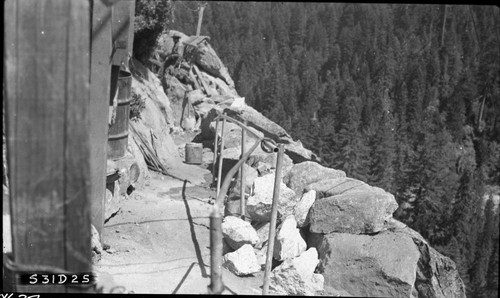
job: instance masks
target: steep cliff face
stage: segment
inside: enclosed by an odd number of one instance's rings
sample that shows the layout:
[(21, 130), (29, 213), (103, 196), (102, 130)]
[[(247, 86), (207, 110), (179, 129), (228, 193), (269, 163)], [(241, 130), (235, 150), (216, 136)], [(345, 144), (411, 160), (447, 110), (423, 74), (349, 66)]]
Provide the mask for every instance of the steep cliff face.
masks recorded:
[[(236, 91), (229, 75), (206, 39), (198, 45), (198, 40), (174, 31), (161, 37), (158, 52), (166, 56), (172, 51), (171, 37), (175, 33), (181, 36), (180, 55), (194, 42), (195, 52), (187, 58), (168, 63), (155, 74), (143, 66), (135, 65), (133, 89), (145, 97), (146, 105), (142, 118), (134, 125), (162, 161), (173, 171), (183, 165), (170, 134), (191, 131), (198, 132), (196, 140), (212, 150), (214, 134), (222, 134), (221, 129), (216, 130), (214, 119), (220, 112), (247, 123), (258, 135), (267, 137), (286, 145), (286, 169), (279, 203), (281, 211), (274, 255), (280, 265), (274, 269), (271, 279), (271, 291), (280, 294), (316, 294), (361, 296), (434, 297), (465, 297), (464, 286), (453, 261), (437, 252), (416, 232), (391, 217), (397, 206), (393, 195), (381, 189), (349, 177), (342, 171), (321, 166), (313, 153), (292, 137), (281, 127), (247, 105)], [(248, 178), (248, 204), (252, 206), (247, 214), (251, 225), (240, 223), (227, 227), (235, 230), (241, 225), (250, 230), (251, 239), (237, 239), (229, 233), (224, 235), (227, 243), (246, 242), (244, 255), (253, 254), (248, 246), (252, 246), (256, 257), (260, 260), (267, 246), (267, 233), (261, 229), (268, 225), (269, 217), (263, 215), (270, 207), (272, 182), (275, 172), (276, 158), (258, 148), (246, 163), (253, 172)], [(225, 161), (237, 162), (241, 153), (239, 140), (241, 129), (235, 126), (228, 125), (223, 133), (227, 142), (224, 149)], [(229, 199), (226, 208), (226, 215), (239, 213), (239, 206)], [(228, 257), (229, 266), (237, 275), (245, 271)], [(228, 197), (239, 197), (239, 187), (234, 187)], [(296, 288), (286, 280), (293, 280), (307, 291)], [(302, 266), (303, 259), (316, 266)], [(254, 241), (253, 228), (259, 236), (259, 241)], [(249, 138), (247, 149), (255, 140)], [(228, 246), (228, 253), (237, 248)]]

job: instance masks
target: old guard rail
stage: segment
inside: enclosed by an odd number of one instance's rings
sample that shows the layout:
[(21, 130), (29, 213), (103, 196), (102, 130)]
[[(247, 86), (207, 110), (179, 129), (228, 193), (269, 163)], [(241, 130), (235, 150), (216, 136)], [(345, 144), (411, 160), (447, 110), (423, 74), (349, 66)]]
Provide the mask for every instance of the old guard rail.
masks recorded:
[[(245, 188), (244, 183), (245, 179), (243, 170), (244, 164), (249, 157), (260, 144), (263, 151), (267, 153), (278, 153), (273, 198), (271, 224), (269, 235), (269, 241), (266, 262), (264, 281), (263, 294), (267, 294), (274, 242), (276, 226), (277, 206), (279, 195), (281, 176), (281, 166), (284, 152), (282, 144), (277, 145), (275, 141), (269, 138), (259, 136), (244, 123), (219, 112), (216, 118), (216, 129), (214, 141), (214, 149), (213, 172), (214, 174), (218, 152), (220, 149), (217, 185), (217, 197), (212, 211), (210, 215), (211, 270), (211, 283), (209, 287), (209, 293), (214, 294), (222, 294), (224, 287), (222, 280), (222, 256), (223, 238), (221, 225), (222, 223), (222, 211), (224, 207), (224, 200), (230, 185), (231, 181), (239, 169), (241, 174), (241, 193), (240, 198), (241, 206), (240, 210), (243, 217), (245, 213)], [(227, 121), (232, 122), (242, 128), (242, 155), (238, 162), (227, 173), (222, 184), (220, 184), (223, 160), (224, 138), (224, 128)], [(251, 148), (245, 153), (244, 150), (245, 137), (246, 131), (258, 139)], [(221, 144), (218, 149), (218, 126), (222, 119), (221, 136)]]

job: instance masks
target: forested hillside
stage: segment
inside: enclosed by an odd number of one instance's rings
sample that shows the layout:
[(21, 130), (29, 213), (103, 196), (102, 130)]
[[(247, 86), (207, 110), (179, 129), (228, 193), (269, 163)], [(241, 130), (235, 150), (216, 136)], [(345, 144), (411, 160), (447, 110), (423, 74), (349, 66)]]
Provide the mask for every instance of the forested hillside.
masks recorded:
[[(323, 3), (209, 2), (204, 12), (201, 34), (211, 36), (210, 42), (229, 70), (238, 92), (249, 104), (280, 125), (320, 156), (324, 165), (343, 170), (350, 176), (393, 192), (400, 206), (395, 216), (421, 233), (431, 244), (456, 261), (470, 297), (496, 297), (498, 293), (498, 242), (499, 216), (497, 204), (487, 194), (499, 193), (500, 177), (500, 13), (498, 7), (488, 6)], [(198, 19), (198, 1), (174, 1), (172, 7), (174, 11), (171, 28), (194, 36)]]

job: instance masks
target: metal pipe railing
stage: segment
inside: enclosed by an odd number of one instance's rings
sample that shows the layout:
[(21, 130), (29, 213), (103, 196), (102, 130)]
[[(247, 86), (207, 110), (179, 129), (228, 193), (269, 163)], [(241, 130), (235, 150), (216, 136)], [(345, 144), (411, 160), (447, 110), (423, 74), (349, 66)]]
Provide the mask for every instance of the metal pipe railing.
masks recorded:
[[(226, 120), (226, 118), (223, 118), (223, 121), (221, 131), (221, 144), (220, 149), (219, 162), (217, 183), (217, 187), (216, 196), (218, 197), (220, 192), (221, 180), (222, 171), (223, 161), (224, 140), (224, 132)], [(217, 130), (216, 133), (217, 135)]]
[(222, 114), (218, 111), (217, 110), (218, 116), (216, 116), (214, 120), (225, 119), (231, 122), (236, 124), (245, 130), (250, 133), (255, 137), (261, 137), (258, 135), (245, 124), (240, 121), (228, 116), (224, 113), (225, 114)]
[[(240, 208), (241, 218), (244, 219), (245, 217), (246, 202), (245, 201), (246, 197), (245, 172), (245, 164), (244, 162), (241, 166), (240, 173), (240, 179), (241, 177), (240, 186)], [(241, 153), (242, 158), (245, 152), (245, 144), (246, 134), (244, 129), (242, 129)], [(248, 121), (244, 120), (244, 125), (246, 125)]]
[(212, 174), (213, 172), (212, 179), (212, 185), (216, 184), (215, 183), (215, 171), (218, 154), (218, 129), (220, 120), (217, 120), (216, 123), (215, 135), (214, 140), (214, 153), (212, 169)]
[[(224, 288), (222, 281), (222, 252), (223, 238), (221, 226), (222, 222), (222, 216), (221, 211), (224, 207), (224, 200), (230, 185), (231, 181), (239, 169), (241, 174), (241, 192), (240, 203), (241, 217), (244, 218), (245, 214), (245, 174), (243, 168), (246, 161), (259, 145), (265, 153), (278, 153), (277, 159), (271, 219), (271, 225), (269, 235), (269, 240), (265, 269), (263, 292), (264, 296), (268, 293), (270, 271), (272, 262), (277, 219), (277, 203), (279, 198), (284, 148), (283, 144), (277, 145), (275, 141), (266, 137), (261, 137), (247, 127), (247, 122), (243, 123), (224, 114), (219, 114), (216, 118), (216, 135), (214, 141), (214, 157), (213, 172), (215, 169), (215, 162), (217, 154), (218, 136), (217, 132), (220, 120), (223, 120), (221, 135), (221, 140), (217, 186), (217, 195), (213, 210), (210, 216), (211, 242), (211, 283), (209, 287), (210, 294), (221, 294)], [(224, 136), (224, 128), (226, 121), (233, 122), (242, 128), (242, 154), (239, 161), (228, 171), (221, 186), (221, 179), (223, 158)], [(250, 132), (257, 140), (249, 150), (245, 152), (245, 144), (246, 132)]]
[(222, 225), (222, 215), (219, 208), (217, 204), (214, 204), (212, 211), (210, 215), (210, 236), (211, 258), (211, 283), (209, 289), (210, 294), (221, 294), (224, 288), (222, 280), (222, 269), (223, 247), (223, 237), (221, 223)]
[(268, 245), (266, 259), (264, 279), (262, 295), (268, 295), (269, 284), (274, 246), (276, 229), (277, 217), (277, 210), (280, 192), (281, 177), (282, 171), (282, 166), (284, 150), (283, 144), (279, 144), (278, 147), (279, 148), (277, 160), (275, 179), (272, 206), (270, 228), (269, 232)]
[(232, 167), (228, 172), (220, 188), (216, 201), (220, 208), (223, 208), (223, 205), (224, 199), (228, 190), (232, 179), (238, 170), (249, 157), (252, 152), (254, 151), (264, 138), (259, 138), (255, 143), (250, 149), (250, 150), (245, 153), (235, 166)]

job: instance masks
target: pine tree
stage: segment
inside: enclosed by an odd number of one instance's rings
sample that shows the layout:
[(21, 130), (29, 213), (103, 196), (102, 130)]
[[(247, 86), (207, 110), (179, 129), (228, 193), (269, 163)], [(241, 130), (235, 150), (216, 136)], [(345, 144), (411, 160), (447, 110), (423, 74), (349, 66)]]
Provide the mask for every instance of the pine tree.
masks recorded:
[[(488, 297), (498, 297), (498, 293), (499, 265), (499, 246), (498, 237), (493, 241), (494, 245), (493, 252), (491, 256), (487, 274), (487, 289), (486, 293)], [(498, 230), (498, 210), (496, 215), (497, 219), (497, 232)]]
[(331, 74), (327, 79), (327, 84), (325, 92), (320, 102), (320, 109), (318, 115), (321, 119), (335, 116), (337, 112), (338, 108), (338, 100), (337, 89), (338, 89), (335, 78)]
[(494, 207), (495, 209), (494, 203), (492, 199), (488, 199), (484, 207), (484, 224), (478, 239), (475, 259), (474, 260), (473, 266), (470, 270), (472, 289), (472, 291), (476, 297), (486, 297), (487, 281), (487, 277), (488, 269), (493, 250), (493, 245), (492, 238), (494, 235), (495, 224), (494, 220), (495, 212)]
[(390, 101), (386, 92), (384, 94), (379, 96), (375, 103), (375, 109), (373, 110), (375, 118), (368, 130), (370, 149), (368, 175), (368, 181), (369, 183), (382, 188), (390, 192), (394, 192), (394, 170), (393, 165), (395, 157), (395, 147), (394, 124), (394, 120), (391, 112)]
[(295, 3), (294, 4), (291, 9), (291, 14), (290, 19), (291, 19), (289, 32), (290, 40), (290, 48), (295, 52), (298, 47), (303, 46), (304, 41), (306, 34), (306, 9), (302, 6), (305, 4)]

